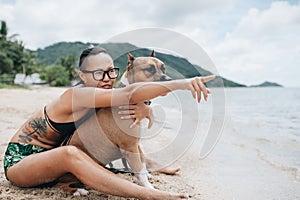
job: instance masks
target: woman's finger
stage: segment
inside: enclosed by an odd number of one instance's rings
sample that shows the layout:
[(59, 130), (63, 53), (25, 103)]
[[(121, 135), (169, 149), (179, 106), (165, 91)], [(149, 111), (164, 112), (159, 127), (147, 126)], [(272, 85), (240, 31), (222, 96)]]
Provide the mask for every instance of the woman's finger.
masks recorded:
[(152, 127), (154, 119), (152, 118), (148, 118), (149, 120), (148, 125), (148, 129), (150, 129)]
[(140, 122), (140, 120), (136, 119), (130, 126), (130, 128), (132, 128)]
[(122, 109), (126, 110), (127, 108), (127, 110), (131, 109), (131, 110), (136, 108), (138, 106), (134, 105), (123, 105), (118, 107), (120, 108), (118, 109), (121, 109), (124, 110)]
[(127, 115), (119, 117), (123, 120), (133, 119), (137, 119), (138, 118), (134, 115)]
[(135, 114), (135, 111), (133, 110), (121, 110), (123, 111), (119, 111), (118, 114), (123, 115), (130, 115)]
[(201, 87), (200, 89), (199, 84), (201, 84), (201, 81), (196, 78), (195, 80), (197, 81), (193, 82), (193, 86), (195, 90), (197, 95), (197, 100), (199, 104), (201, 100)]
[(208, 94), (207, 90), (203, 83), (201, 83), (203, 82), (199, 83), (199, 87), (200, 87), (204, 97), (205, 101), (207, 100)]
[(208, 88), (206, 88), (206, 89), (209, 95), (210, 93), (211, 95), (211, 90)]
[(212, 80), (215, 79), (216, 75), (211, 75), (207, 76), (201, 77), (201, 81), (204, 83)]

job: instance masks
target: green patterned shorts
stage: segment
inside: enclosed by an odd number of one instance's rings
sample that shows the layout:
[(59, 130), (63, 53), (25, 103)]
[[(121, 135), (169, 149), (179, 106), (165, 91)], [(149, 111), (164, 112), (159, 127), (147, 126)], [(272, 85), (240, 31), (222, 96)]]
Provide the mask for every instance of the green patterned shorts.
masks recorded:
[(29, 144), (18, 143), (10, 142), (8, 145), (7, 149), (4, 156), (4, 170), (7, 181), (8, 180), (7, 176), (7, 172), (8, 168), (14, 165), (20, 161), (24, 158), (32, 154), (39, 153), (47, 150), (49, 150), (42, 147), (37, 146)]

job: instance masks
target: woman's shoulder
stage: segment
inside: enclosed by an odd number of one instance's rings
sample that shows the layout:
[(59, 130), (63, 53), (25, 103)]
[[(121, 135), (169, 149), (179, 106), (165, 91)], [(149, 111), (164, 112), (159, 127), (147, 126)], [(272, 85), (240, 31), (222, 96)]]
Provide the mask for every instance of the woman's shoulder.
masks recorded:
[(79, 85), (74, 87), (69, 88), (63, 92), (56, 102), (54, 102), (55, 106), (56, 107), (61, 109), (70, 111), (71, 112), (78, 111), (78, 109), (82, 109), (86, 106), (81, 105), (81, 101), (85, 102), (89, 100), (92, 95), (89, 92), (91, 88), (82, 86), (83, 85)]
[(74, 86), (67, 89), (62, 93), (60, 97), (68, 97), (68, 96), (73, 94), (75, 90), (80, 89), (78, 88), (83, 88), (85, 87), (81, 84)]

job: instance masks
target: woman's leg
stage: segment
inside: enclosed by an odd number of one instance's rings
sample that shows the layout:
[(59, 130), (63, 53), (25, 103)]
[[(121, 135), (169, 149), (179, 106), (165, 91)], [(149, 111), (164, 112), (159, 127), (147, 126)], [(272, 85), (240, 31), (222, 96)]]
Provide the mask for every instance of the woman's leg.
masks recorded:
[(31, 155), (27, 157), (8, 169), (7, 174), (8, 177), (11, 182), (16, 185), (26, 187), (34, 186), (52, 181), (60, 177), (66, 173), (71, 173), (77, 177), (81, 182), (96, 190), (109, 194), (126, 197), (133, 197), (141, 199), (187, 199), (187, 197), (183, 195), (176, 195), (165, 192), (142, 187), (123, 179), (112, 173), (106, 170), (101, 166), (99, 165), (83, 152), (74, 146), (63, 146), (65, 147), (60, 147), (40, 153)]

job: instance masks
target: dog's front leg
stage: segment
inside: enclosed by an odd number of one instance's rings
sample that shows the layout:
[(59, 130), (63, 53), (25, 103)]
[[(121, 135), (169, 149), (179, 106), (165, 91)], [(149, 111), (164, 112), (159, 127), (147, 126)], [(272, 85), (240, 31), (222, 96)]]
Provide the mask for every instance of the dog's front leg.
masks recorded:
[(146, 168), (146, 165), (142, 163), (141, 159), (138, 145), (135, 145), (135, 146), (121, 150), (123, 155), (126, 159), (129, 164), (130, 167), (133, 171), (140, 185), (149, 188), (153, 188), (153, 187), (149, 181), (148, 178), (148, 172)]
[(140, 158), (143, 166), (143, 170), (144, 169), (146, 174), (148, 178), (148, 180), (152, 178), (151, 174), (149, 172), (147, 167), (145, 155), (144, 156), (143, 150), (142, 150), (140, 145), (138, 145), (138, 151), (139, 149)]

